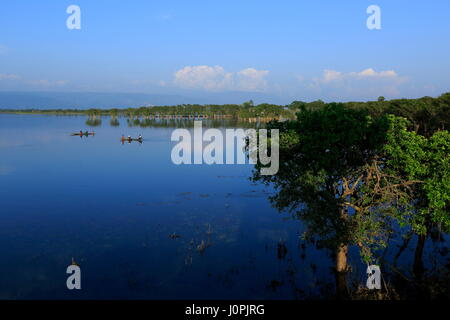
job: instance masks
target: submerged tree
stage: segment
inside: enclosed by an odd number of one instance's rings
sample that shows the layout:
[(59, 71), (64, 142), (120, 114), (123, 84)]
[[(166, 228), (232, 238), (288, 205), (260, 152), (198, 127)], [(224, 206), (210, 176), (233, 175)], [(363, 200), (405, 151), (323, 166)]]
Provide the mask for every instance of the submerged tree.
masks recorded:
[(428, 138), (407, 130), (408, 124), (407, 119), (390, 116), (391, 126), (399, 128), (399, 130), (390, 130), (386, 147), (387, 154), (386, 171), (409, 180), (417, 180), (421, 182), (415, 184), (411, 191), (412, 207), (406, 209), (401, 217), (401, 223), (409, 225), (414, 233), (418, 234), (418, 241), (415, 253), (413, 271), (417, 280), (421, 279), (424, 270), (422, 259), (425, 242), (432, 229), (436, 228), (439, 232), (450, 233), (450, 135), (448, 131), (438, 131)]
[(89, 117), (85, 122), (85, 123), (87, 126), (96, 127), (101, 126), (102, 122), (102, 119), (100, 118), (93, 118)]
[(114, 127), (118, 127), (120, 126), (120, 122), (117, 117), (111, 117), (110, 120), (110, 126)]
[(396, 131), (399, 127), (391, 125), (392, 119), (387, 117), (372, 118), (364, 111), (350, 109), (341, 104), (331, 103), (321, 109), (309, 110), (303, 107), (296, 121), (270, 123), (269, 128), (280, 128), (280, 168), (278, 174), (273, 176), (262, 176), (257, 169), (253, 179), (273, 184), (278, 192), (270, 199), (279, 210), (287, 210), (306, 222), (307, 230), (306, 237), (317, 235), (323, 246), (335, 251), (336, 261), (336, 286), (339, 297), (347, 294), (346, 275), (348, 269), (347, 254), (349, 246), (357, 244), (363, 257), (367, 261), (372, 259), (372, 250), (386, 245), (386, 239), (391, 231), (390, 221), (398, 215), (399, 210), (407, 206), (409, 202), (410, 187), (416, 182), (390, 174), (384, 170), (387, 137), (388, 130)]

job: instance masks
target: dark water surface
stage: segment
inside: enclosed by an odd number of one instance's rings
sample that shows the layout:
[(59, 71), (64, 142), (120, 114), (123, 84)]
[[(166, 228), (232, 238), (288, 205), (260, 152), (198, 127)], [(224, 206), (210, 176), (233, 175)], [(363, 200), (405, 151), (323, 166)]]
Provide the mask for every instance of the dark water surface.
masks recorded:
[[(304, 229), (300, 221), (294, 220), (272, 208), (267, 198), (272, 191), (250, 181), (252, 165), (173, 165), (170, 155), (174, 143), (169, 140), (174, 128), (128, 126), (124, 118), (118, 127), (110, 126), (108, 118), (97, 128), (95, 137), (72, 137), (69, 133), (87, 129), (85, 117), (70, 117), (27, 115), (0, 115), (0, 299), (45, 298), (68, 298), (209, 299), (288, 299), (321, 296), (333, 289), (332, 261), (327, 253), (303, 242), (300, 237)], [(69, 291), (66, 287), (66, 269), (73, 257), (80, 265), (82, 272), (82, 291)], [(141, 133), (146, 140), (142, 143), (121, 144), (121, 134), (135, 136)], [(364, 270), (364, 264), (355, 256), (351, 259), (356, 270)], [(285, 255), (277, 249), (284, 242), (288, 251)], [(202, 253), (197, 248), (202, 242), (209, 245)]]

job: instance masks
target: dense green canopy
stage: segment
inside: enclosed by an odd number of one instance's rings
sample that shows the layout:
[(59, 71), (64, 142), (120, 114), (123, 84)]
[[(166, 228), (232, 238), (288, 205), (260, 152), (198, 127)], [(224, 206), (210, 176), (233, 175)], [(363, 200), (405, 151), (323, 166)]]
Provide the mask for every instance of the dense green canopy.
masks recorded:
[(358, 245), (365, 260), (371, 259), (373, 249), (385, 246), (394, 221), (410, 226), (417, 234), (426, 234), (432, 226), (438, 226), (442, 231), (449, 232), (450, 218), (449, 209), (450, 191), (449, 158), (450, 136), (447, 131), (439, 130), (441, 121), (430, 119), (433, 125), (423, 122), (418, 127), (433, 128), (434, 133), (427, 128), (428, 138), (408, 129), (415, 129), (407, 119), (390, 114), (377, 114), (363, 108), (352, 108), (347, 104), (330, 103), (313, 109), (303, 104), (295, 121), (268, 123), (269, 129), (280, 129), (280, 170), (276, 176), (261, 176), (257, 167), (254, 178), (275, 186), (276, 192), (271, 201), (279, 210), (288, 210), (306, 222), (309, 231), (307, 235), (316, 235), (325, 246), (335, 249), (341, 245)]

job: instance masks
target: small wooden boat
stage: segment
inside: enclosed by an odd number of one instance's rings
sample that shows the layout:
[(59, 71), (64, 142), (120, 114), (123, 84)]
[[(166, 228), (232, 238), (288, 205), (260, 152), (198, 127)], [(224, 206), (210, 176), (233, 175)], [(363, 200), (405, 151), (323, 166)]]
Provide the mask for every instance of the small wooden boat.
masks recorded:
[(134, 141), (138, 142), (142, 142), (143, 140), (143, 138), (141, 137), (136, 138), (126, 137), (127, 138), (123, 137), (121, 139), (122, 142), (128, 142), (126, 141), (130, 142)]
[(71, 136), (87, 136), (91, 135), (94, 136), (95, 134), (95, 132), (89, 132), (85, 131), (87, 132), (72, 133)]

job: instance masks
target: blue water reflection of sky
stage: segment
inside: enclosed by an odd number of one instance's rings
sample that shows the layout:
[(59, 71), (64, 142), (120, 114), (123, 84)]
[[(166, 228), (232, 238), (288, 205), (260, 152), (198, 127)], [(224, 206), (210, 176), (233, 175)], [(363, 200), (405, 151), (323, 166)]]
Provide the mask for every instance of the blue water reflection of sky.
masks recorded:
[[(67, 117), (24, 115), (1, 115), (0, 120), (0, 168), (1, 210), (0, 245), (2, 253), (0, 257), (0, 298), (271, 298), (291, 298), (296, 297), (287, 279), (287, 269), (298, 266), (299, 258), (295, 257), (301, 228), (298, 221), (288, 220), (271, 207), (267, 199), (268, 190), (249, 181), (252, 167), (248, 165), (209, 165), (176, 166), (171, 161), (170, 154), (174, 143), (169, 140), (174, 128), (150, 128), (128, 127), (123, 118), (119, 127), (111, 127), (106, 119), (101, 127), (87, 128), (84, 117)], [(65, 287), (65, 268), (70, 264), (72, 256), (82, 266), (82, 292), (70, 292)], [(120, 144), (121, 134), (136, 136), (141, 133), (145, 139), (144, 143)], [(291, 246), (287, 257), (281, 260), (277, 258), (277, 245), (280, 240)], [(69, 135), (80, 130), (91, 129), (97, 131), (94, 137), (82, 138)], [(306, 287), (314, 282), (314, 275), (306, 273), (308, 282), (302, 282), (298, 276), (294, 281), (299, 286)], [(202, 241), (209, 242), (210, 246), (202, 254), (196, 249)], [(326, 254), (313, 252), (311, 257), (323, 260)], [(328, 262), (317, 272), (328, 273)], [(169, 234), (180, 234), (180, 239), (170, 239)]]
[[(0, 299), (55, 298), (70, 298), (201, 299), (265, 299), (326, 297), (334, 288), (333, 264), (329, 253), (301, 240), (305, 227), (285, 213), (278, 213), (269, 203), (268, 196), (273, 190), (251, 182), (252, 165), (173, 165), (170, 152), (175, 144), (169, 140), (174, 127), (129, 127), (125, 119), (120, 119), (120, 127), (111, 127), (106, 117), (98, 128), (86, 127), (86, 117), (66, 117), (31, 115), (0, 115)], [(66, 289), (66, 269), (73, 258), (82, 266), (82, 291), (73, 292)], [(350, 259), (355, 280), (365, 284), (365, 265), (352, 248)], [(399, 260), (399, 268), (411, 265), (415, 241), (412, 241)], [(120, 143), (121, 134), (135, 136), (143, 134), (144, 143)], [(386, 257), (393, 257), (402, 243), (402, 239), (392, 239)], [(95, 130), (96, 135), (82, 138), (69, 135), (80, 130)], [(425, 256), (447, 243), (449, 238), (437, 246), (428, 241)], [(278, 256), (278, 245), (286, 244), (287, 255)], [(202, 253), (197, 249), (203, 242), (208, 246)], [(430, 257), (439, 257), (436, 250)]]

